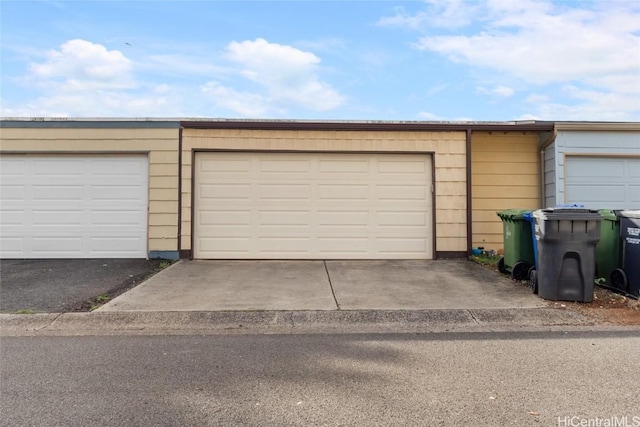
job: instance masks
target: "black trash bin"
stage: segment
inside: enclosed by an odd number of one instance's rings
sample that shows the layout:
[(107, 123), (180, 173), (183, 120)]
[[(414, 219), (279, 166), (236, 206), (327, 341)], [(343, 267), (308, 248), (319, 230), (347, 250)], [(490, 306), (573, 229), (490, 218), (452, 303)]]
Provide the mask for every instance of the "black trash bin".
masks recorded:
[(612, 286), (619, 289), (636, 298), (640, 297), (640, 210), (628, 210), (624, 211), (619, 211), (617, 215), (620, 221), (620, 236), (622, 243), (622, 263), (621, 267), (611, 271), (610, 282)]
[(535, 222), (535, 237), (537, 241), (538, 259), (537, 273), (538, 293), (540, 297), (551, 300), (559, 300), (583, 302), (591, 302), (593, 298), (596, 265), (595, 260), (595, 248), (600, 236), (600, 223), (602, 218), (597, 210), (593, 210), (581, 208), (550, 208), (533, 211)]

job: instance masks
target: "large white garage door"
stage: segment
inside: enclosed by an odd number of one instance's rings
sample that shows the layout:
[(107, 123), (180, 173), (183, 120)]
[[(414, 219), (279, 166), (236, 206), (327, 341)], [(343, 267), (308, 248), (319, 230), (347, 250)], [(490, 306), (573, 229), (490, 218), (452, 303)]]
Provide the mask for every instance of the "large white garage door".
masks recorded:
[(431, 259), (433, 242), (432, 223), (432, 165), (430, 155), (305, 153), (233, 153), (197, 152), (195, 161), (194, 258), (211, 259)]
[(581, 203), (588, 207), (596, 209), (640, 209), (640, 158), (590, 157), (567, 156), (565, 170), (566, 192), (565, 203)]
[(114, 155), (5, 155), (0, 158), (0, 256), (6, 258), (146, 258), (147, 232), (148, 166), (147, 156), (141, 155), (126, 156)]

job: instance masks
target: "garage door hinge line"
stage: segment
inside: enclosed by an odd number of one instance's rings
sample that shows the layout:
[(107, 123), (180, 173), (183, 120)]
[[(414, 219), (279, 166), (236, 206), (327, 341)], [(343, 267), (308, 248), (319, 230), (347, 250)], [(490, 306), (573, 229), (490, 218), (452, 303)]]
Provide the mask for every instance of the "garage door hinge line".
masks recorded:
[(323, 262), (327, 276), (329, 285), (331, 290), (332, 295), (338, 311), (339, 309), (340, 311), (340, 306), (337, 300), (333, 287), (328, 269), (326, 262), (326, 260), (323, 260)]

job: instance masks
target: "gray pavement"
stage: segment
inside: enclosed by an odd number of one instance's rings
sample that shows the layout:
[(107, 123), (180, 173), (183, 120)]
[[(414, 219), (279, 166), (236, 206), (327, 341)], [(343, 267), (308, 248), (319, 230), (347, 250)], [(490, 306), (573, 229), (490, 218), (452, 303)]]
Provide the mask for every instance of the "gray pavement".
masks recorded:
[(169, 336), (30, 337), (2, 338), (0, 373), (0, 411), (3, 425), (64, 426), (360, 426), (636, 426), (640, 423), (637, 358), (640, 334), (627, 332), (568, 332), (520, 333), (364, 334)]
[(98, 311), (124, 312), (141, 311), (223, 311), (246, 310), (392, 310), (529, 308), (546, 306), (545, 302), (530, 292), (529, 288), (466, 260), (434, 261), (180, 261), (128, 292), (119, 296), (102, 307)]
[(19, 311), (50, 312), (62, 312), (88, 310), (92, 300), (101, 295), (115, 295), (136, 285), (160, 269), (161, 260), (127, 259), (46, 259), (42, 260), (0, 260), (0, 312), (7, 313)]
[(432, 261), (181, 261), (167, 268), (93, 312), (71, 312), (24, 315), (0, 313), (0, 336), (207, 334), (244, 333), (304, 333), (427, 332), (548, 331), (586, 328), (590, 330), (638, 330), (638, 328), (601, 324), (573, 311), (550, 307), (546, 301), (531, 293), (529, 287), (466, 260)]

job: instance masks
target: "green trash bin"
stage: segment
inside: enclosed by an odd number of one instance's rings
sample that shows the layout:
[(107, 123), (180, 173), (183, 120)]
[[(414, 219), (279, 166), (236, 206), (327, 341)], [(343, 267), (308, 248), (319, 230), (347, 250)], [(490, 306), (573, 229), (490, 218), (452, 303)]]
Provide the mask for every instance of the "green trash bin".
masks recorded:
[(596, 277), (607, 279), (605, 283), (609, 284), (612, 271), (621, 266), (622, 257), (622, 242), (620, 238), (620, 221), (614, 210), (599, 210), (599, 213), (602, 217), (600, 228), (600, 240), (596, 246)]
[(504, 255), (500, 260), (498, 266), (499, 270), (504, 274), (510, 273), (512, 278), (516, 280), (527, 280), (529, 276), (529, 269), (535, 265), (535, 261), (533, 245), (532, 230), (530, 222), (525, 218), (525, 214), (531, 212), (531, 210), (517, 209), (510, 209), (497, 212), (502, 221), (503, 225)]

